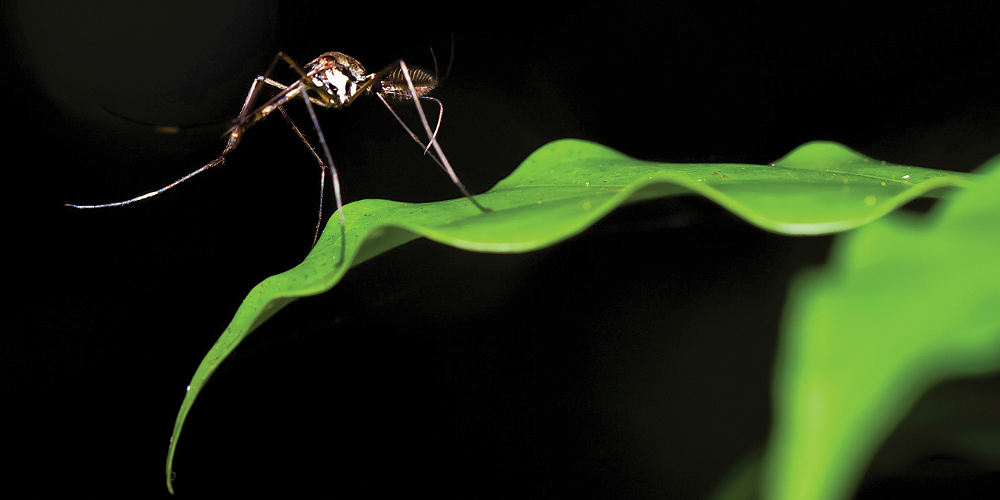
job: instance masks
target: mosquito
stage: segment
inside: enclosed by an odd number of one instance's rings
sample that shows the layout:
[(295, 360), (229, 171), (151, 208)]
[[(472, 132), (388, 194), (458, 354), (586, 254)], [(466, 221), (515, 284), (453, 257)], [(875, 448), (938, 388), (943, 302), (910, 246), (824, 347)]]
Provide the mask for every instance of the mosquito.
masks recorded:
[[(337, 109), (347, 106), (363, 94), (373, 94), (378, 97), (407, 133), (423, 150), (425, 154), (441, 167), (466, 198), (481, 211), (488, 212), (470, 193), (458, 177), (443, 151), (437, 139), (443, 113), (442, 101), (427, 95), (440, 84), (437, 77), (420, 68), (411, 68), (401, 59), (374, 73), (367, 74), (363, 65), (353, 57), (339, 52), (326, 52), (304, 66), (300, 66), (286, 54), (279, 51), (264, 74), (256, 77), (251, 85), (239, 115), (227, 133), (228, 138), (225, 148), (218, 158), (173, 182), (156, 190), (124, 201), (95, 205), (65, 204), (76, 209), (98, 209), (125, 205), (156, 196), (211, 168), (225, 163), (226, 156), (237, 147), (247, 130), (277, 110), (284, 116), (293, 130), (308, 148), (321, 169), (319, 215), (314, 235), (313, 246), (317, 243), (323, 217), (323, 202), (326, 175), (329, 171), (341, 227), (345, 226), (339, 177), (326, 140), (315, 113), (314, 106)], [(285, 111), (284, 105), (295, 98), (301, 98), (306, 107), (322, 151), (322, 158)], [(407, 126), (389, 103), (388, 99), (413, 100), (427, 139), (427, 145)], [(278, 62), (283, 60), (301, 76), (298, 80), (287, 86), (268, 77)], [(434, 101), (439, 107), (437, 123), (432, 132), (420, 100)], [(253, 106), (263, 86), (275, 87), (279, 91), (265, 103), (257, 108)]]

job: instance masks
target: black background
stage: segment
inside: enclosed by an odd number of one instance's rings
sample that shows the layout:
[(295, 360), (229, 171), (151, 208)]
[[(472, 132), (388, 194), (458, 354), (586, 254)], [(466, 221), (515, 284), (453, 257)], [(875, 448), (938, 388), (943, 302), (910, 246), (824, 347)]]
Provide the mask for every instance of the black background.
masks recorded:
[[(462, 5), (307, 2), (6, 2), (4, 79), (7, 299), (3, 323), (4, 481), (13, 491), (90, 493), (135, 498), (167, 496), (162, 475), (168, 439), (187, 381), (253, 284), (295, 265), (308, 251), (315, 219), (317, 172), (311, 158), (280, 118), (253, 128), (227, 163), (159, 197), (116, 210), (76, 211), (61, 204), (114, 202), (161, 186), (217, 157), (249, 84), (281, 49), (303, 64), (325, 50), (348, 52), (374, 71), (399, 58), (432, 69), (431, 44), (447, 77), (435, 95), (446, 103), (441, 141), (463, 181), (481, 193), (512, 171), (532, 151), (555, 138), (574, 137), (597, 141), (635, 157), (656, 160), (767, 163), (810, 139), (836, 140), (877, 159), (968, 172), (1000, 151), (998, 7), (908, 6), (903, 11), (834, 4), (801, 8), (599, 1), (558, 8), (531, 2)], [(787, 238), (754, 229), (704, 200), (681, 198), (624, 208), (584, 235), (552, 248), (524, 255), (471, 254), (419, 240), (353, 269), (331, 293), (294, 303), (254, 333), (218, 371), (188, 418), (175, 463), (180, 496), (255, 494), (381, 496), (422, 493), (443, 497), (703, 498), (732, 465), (767, 438), (769, 376), (785, 287), (796, 268), (822, 262), (832, 238)], [(428, 201), (456, 197), (454, 186), (418, 152), (375, 99), (341, 111), (320, 111), (348, 202), (365, 198)], [(141, 123), (181, 125), (179, 134), (161, 134)], [(292, 82), (293, 74), (279, 66), (275, 79)]]

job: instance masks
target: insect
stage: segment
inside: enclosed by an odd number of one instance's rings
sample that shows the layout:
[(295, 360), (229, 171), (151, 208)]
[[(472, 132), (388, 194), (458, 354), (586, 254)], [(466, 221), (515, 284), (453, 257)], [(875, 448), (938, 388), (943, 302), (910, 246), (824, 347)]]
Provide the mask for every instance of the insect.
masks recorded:
[[(263, 75), (256, 77), (251, 85), (239, 115), (227, 133), (228, 138), (225, 148), (218, 158), (173, 182), (156, 190), (124, 201), (95, 205), (65, 204), (76, 209), (98, 209), (125, 205), (158, 195), (211, 168), (225, 163), (226, 156), (237, 147), (247, 130), (277, 110), (284, 116), (294, 131), (310, 151), (321, 168), (319, 214), (312, 245), (318, 240), (323, 216), (323, 197), (327, 172), (329, 173), (341, 226), (345, 226), (339, 178), (325, 137), (317, 119), (313, 105), (336, 110), (349, 105), (362, 95), (373, 94), (379, 98), (408, 134), (434, 162), (440, 166), (467, 199), (481, 211), (488, 212), (470, 193), (455, 173), (437, 140), (443, 109), (442, 101), (426, 95), (439, 85), (437, 77), (419, 68), (409, 68), (403, 60), (398, 60), (378, 72), (367, 74), (363, 65), (353, 57), (339, 52), (326, 52), (304, 66), (300, 66), (286, 54), (279, 52)], [(283, 106), (295, 98), (301, 98), (305, 104), (322, 152), (321, 156), (292, 121)], [(387, 100), (413, 100), (427, 139), (427, 144), (423, 143), (398, 115)], [(283, 60), (301, 76), (288, 86), (268, 78), (277, 63)], [(437, 103), (439, 110), (437, 124), (432, 132), (420, 100), (429, 100)], [(276, 87), (279, 91), (260, 107), (252, 108), (263, 86)]]

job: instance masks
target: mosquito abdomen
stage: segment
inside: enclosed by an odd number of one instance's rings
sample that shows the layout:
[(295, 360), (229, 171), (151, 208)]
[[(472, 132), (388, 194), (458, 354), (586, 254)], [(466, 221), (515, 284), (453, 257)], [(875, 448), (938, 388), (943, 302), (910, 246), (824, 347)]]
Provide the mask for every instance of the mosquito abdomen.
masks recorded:
[[(380, 84), (382, 93), (387, 96), (402, 100), (411, 99), (415, 97), (410, 91), (401, 69), (395, 69), (389, 73), (381, 80)], [(428, 72), (419, 68), (410, 68), (409, 72), (413, 85), (417, 97), (425, 96), (438, 86), (438, 81), (436, 77)]]

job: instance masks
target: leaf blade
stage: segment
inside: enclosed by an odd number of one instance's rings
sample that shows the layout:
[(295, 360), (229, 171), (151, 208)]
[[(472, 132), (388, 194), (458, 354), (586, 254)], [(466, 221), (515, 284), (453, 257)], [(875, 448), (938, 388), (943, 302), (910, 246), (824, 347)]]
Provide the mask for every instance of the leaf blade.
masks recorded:
[[(585, 141), (563, 140), (547, 144), (532, 154), (510, 175), (477, 199), (493, 211), (482, 214), (463, 198), (423, 204), (402, 203), (383, 200), (362, 200), (343, 207), (347, 227), (341, 227), (334, 216), (318, 242), (302, 263), (286, 272), (268, 278), (249, 292), (233, 319), (196, 370), (180, 407), (169, 446), (166, 471), (168, 489), (172, 492), (172, 464), (183, 425), (196, 398), (221, 362), (256, 328), (295, 298), (321, 293), (333, 287), (352, 266), (421, 236), (458, 248), (486, 252), (525, 252), (552, 245), (582, 232), (612, 210), (627, 202), (697, 192), (763, 229), (788, 234), (816, 234), (846, 230), (870, 222), (915, 197), (942, 187), (968, 185), (971, 176), (924, 169), (920, 173), (936, 172), (932, 178), (904, 182), (890, 181), (905, 174), (900, 170), (917, 168), (891, 165), (867, 166), (876, 162), (835, 143), (807, 143), (771, 165), (711, 164), (672, 164), (636, 160), (609, 148)], [(857, 170), (838, 174), (836, 165)], [(849, 175), (849, 190), (840, 177)]]
[(993, 265), (1000, 248), (1000, 156), (985, 167), (987, 173), (978, 182), (946, 202), (925, 221), (895, 214), (842, 237), (834, 249), (828, 267), (802, 276), (793, 285), (780, 342), (774, 385), (775, 424), (766, 464), (765, 497), (777, 499), (835, 499), (848, 497), (878, 446), (924, 391), (943, 380), (1000, 370), (1000, 318), (995, 312), (1000, 306), (1000, 269)]

